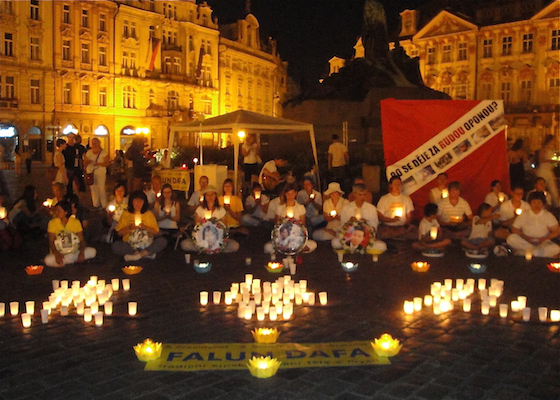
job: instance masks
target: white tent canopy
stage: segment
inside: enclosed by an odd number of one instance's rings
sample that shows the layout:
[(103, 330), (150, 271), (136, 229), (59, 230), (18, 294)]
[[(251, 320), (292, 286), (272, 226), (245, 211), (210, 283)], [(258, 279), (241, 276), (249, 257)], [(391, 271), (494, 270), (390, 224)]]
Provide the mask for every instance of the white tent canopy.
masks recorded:
[(309, 132), (315, 165), (318, 172), (318, 163), (317, 150), (313, 126), (312, 124), (264, 115), (244, 110), (238, 110), (233, 112), (207, 119), (202, 122), (198, 121), (176, 124), (171, 127), (171, 132), (204, 132), (227, 133), (233, 134), (234, 140), (234, 146), (235, 184), (237, 184), (239, 148), (239, 140), (237, 140), (237, 132), (243, 129), (246, 133), (265, 134), (271, 134), (275, 133), (286, 134)]

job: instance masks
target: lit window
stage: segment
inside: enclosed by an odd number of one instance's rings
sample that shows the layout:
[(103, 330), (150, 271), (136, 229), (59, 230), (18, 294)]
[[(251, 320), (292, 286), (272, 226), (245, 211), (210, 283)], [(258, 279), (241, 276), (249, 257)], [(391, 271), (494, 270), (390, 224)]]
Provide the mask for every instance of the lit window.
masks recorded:
[(71, 61), (71, 41), (69, 40), (63, 40), (62, 43), (62, 59), (66, 61)]
[(131, 26), (130, 31), (131, 37), (135, 38), (137, 37), (136, 32), (136, 22), (131, 22)]
[(7, 56), (13, 56), (13, 34), (11, 33), (5, 33), (4, 36), (4, 55)]
[(181, 59), (177, 57), (175, 57), (174, 60), (173, 73), (176, 75), (180, 75), (181, 73)]
[(104, 46), (100, 46), (99, 49), (99, 65), (102, 66), (107, 66), (107, 48)]
[(100, 14), (99, 17), (99, 31), (105, 32), (106, 30), (107, 32), (107, 26), (106, 15), (104, 14)]
[(66, 104), (71, 104), (72, 102), (72, 83), (68, 82), (64, 84), (63, 91), (63, 103)]
[(7, 76), (5, 80), (5, 97), (8, 99), (15, 99), (15, 77), (11, 77)]
[(560, 48), (560, 30), (552, 30), (551, 35), (551, 50), (559, 50)]
[(175, 91), (169, 91), (168, 94), (167, 103), (168, 101), (168, 110), (173, 111), (178, 109), (179, 105), (179, 96), (177, 92)]
[(427, 64), (435, 64), (436, 62), (436, 48), (434, 47), (429, 47), (428, 50)]
[(129, 26), (129, 22), (128, 20), (124, 20), (123, 23), (123, 36), (126, 38), (130, 37), (129, 36), (129, 31), (130, 27)]
[(130, 68), (132, 69), (136, 69), (136, 53), (132, 53), (131, 51), (130, 56)]
[(165, 57), (163, 67), (163, 73), (166, 74), (171, 74), (171, 57)]
[(203, 96), (202, 98), (203, 108), (203, 113), (207, 115), (211, 115), (212, 113), (212, 102), (211, 98), (207, 96)]
[(451, 45), (449, 44), (445, 45), (443, 45), (442, 50), (442, 63), (451, 62)]
[(71, 22), (70, 5), (66, 4), (64, 5), (63, 6), (63, 19), (62, 17), (63, 23), (70, 24)]

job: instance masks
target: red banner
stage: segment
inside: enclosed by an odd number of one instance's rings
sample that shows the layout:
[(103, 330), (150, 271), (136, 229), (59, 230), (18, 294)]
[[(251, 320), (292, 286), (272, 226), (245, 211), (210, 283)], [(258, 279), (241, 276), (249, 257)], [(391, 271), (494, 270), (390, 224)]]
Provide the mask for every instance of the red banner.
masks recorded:
[[(389, 99), (381, 101), (381, 113), (385, 164), (393, 173), (402, 162), (434, 140), (436, 136), (447, 130), (453, 131), (453, 127), (458, 125), (464, 132), (472, 126), (474, 132), (476, 125), (471, 118), (467, 118), (468, 125), (457, 124), (467, 115), (472, 114), (473, 110), (480, 109), (482, 101), (416, 100), (402, 100)], [(447, 169), (442, 169), (449, 175), (449, 181), (459, 181), (462, 185), (462, 197), (469, 202), (474, 213), (490, 190), (490, 183), (496, 179), (502, 181), (504, 192), (509, 193), (509, 171), (505, 127), (478, 146), (472, 146), (472, 152)], [(428, 203), (428, 193), (436, 184), (435, 178), (410, 194), (416, 208), (415, 217), (421, 218), (424, 205)], [(484, 114), (479, 114), (482, 120), (477, 120), (482, 128), (492, 130), (491, 126), (498, 126), (497, 119), (491, 120), (491, 116), (484, 120)], [(457, 144), (462, 140), (469, 137), (469, 132), (457, 140)], [(435, 174), (432, 179), (440, 172), (433, 163)], [(445, 148), (441, 155), (449, 150)]]

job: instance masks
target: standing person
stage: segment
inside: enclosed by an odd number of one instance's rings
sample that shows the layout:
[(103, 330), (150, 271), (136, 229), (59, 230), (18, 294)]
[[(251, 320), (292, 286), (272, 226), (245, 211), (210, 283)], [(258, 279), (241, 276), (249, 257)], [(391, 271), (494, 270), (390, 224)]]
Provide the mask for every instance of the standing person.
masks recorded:
[(346, 169), (349, 162), (349, 155), (347, 146), (342, 143), (338, 135), (334, 134), (332, 137), (333, 143), (329, 146), (328, 153), (328, 168), (331, 172), (333, 176), (333, 179), (343, 185), (345, 184), (346, 174)]
[(58, 182), (67, 185), (69, 180), (65, 162), (64, 152), (67, 147), (67, 143), (64, 139), (60, 138), (56, 142), (56, 148), (53, 159), (53, 165), (58, 168), (58, 170), (54, 182)]
[(258, 142), (256, 134), (249, 134), (243, 144), (241, 148), (243, 159), (244, 180), (243, 187), (243, 194), (248, 193), (251, 186), (251, 182), (253, 181), (253, 176), (259, 176), (259, 171), (258, 166), (260, 158), (260, 143)]
[(553, 206), (558, 207), (559, 205), (559, 193), (554, 172), (554, 168), (555, 162), (553, 158), (557, 149), (557, 141), (553, 135), (547, 135), (544, 140), (538, 155), (539, 166), (537, 170), (537, 175), (545, 179), (547, 188), (552, 198)]
[(84, 158), (85, 172), (88, 173), (93, 173), (94, 178), (93, 183), (90, 187), (93, 207), (96, 208), (103, 208), (107, 207), (106, 182), (107, 168), (110, 164), (109, 156), (107, 152), (101, 148), (101, 141), (96, 137), (91, 140), (91, 149), (87, 151)]
[(74, 192), (73, 186), (75, 181), (77, 184), (80, 192), (85, 192), (85, 183), (83, 179), (81, 166), (82, 164), (82, 153), (81, 153), (83, 146), (76, 142), (76, 134), (70, 133), (67, 137), (67, 146), (63, 152), (68, 179), (67, 193), (70, 194)]
[(24, 150), (25, 151), (21, 152), (22, 162), (25, 163), (27, 175), (31, 174), (32, 159), (34, 152), (29, 149), (29, 146), (24, 146)]
[(21, 175), (21, 171), (22, 157), (20, 154), (20, 148), (18, 144), (15, 148), (14, 153), (14, 159), (15, 175), (16, 177)]
[(120, 181), (125, 179), (126, 160), (124, 156), (124, 152), (120, 149), (115, 151), (115, 156), (111, 163), (110, 167), (110, 171), (111, 175), (115, 181)]
[(147, 162), (145, 156), (145, 149), (144, 149), (147, 139), (144, 137), (135, 137), (131, 145), (125, 154), (126, 158), (132, 162), (132, 175), (131, 173), (132, 182), (131, 186), (133, 191), (142, 190), (142, 183), (147, 171)]
[(525, 187), (525, 171), (524, 166), (528, 159), (527, 153), (523, 148), (523, 144), (524, 144), (522, 139), (517, 139), (508, 151), (507, 155), (508, 157), (509, 167), (510, 183), (512, 187), (516, 186)]

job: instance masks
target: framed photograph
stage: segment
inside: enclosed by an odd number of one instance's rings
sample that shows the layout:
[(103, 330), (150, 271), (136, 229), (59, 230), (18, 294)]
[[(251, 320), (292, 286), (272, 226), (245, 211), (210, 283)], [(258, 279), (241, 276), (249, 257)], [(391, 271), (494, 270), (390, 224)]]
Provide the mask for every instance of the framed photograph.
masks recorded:
[(54, 243), (56, 248), (61, 254), (65, 254), (74, 253), (79, 251), (80, 243), (79, 237), (74, 233), (70, 232), (66, 232), (62, 231), (55, 238)]
[(128, 244), (132, 247), (137, 250), (143, 250), (150, 246), (153, 242), (153, 237), (146, 230), (142, 229), (134, 229), (130, 234), (128, 240)]
[(196, 224), (192, 232), (192, 238), (200, 253), (214, 254), (222, 252), (227, 244), (228, 238), (228, 230), (222, 222), (216, 219), (210, 219)]
[(304, 225), (301, 224), (301, 221), (294, 219), (283, 219), (277, 223), (273, 230), (271, 235), (272, 243), (277, 252), (287, 255), (294, 255), (300, 253), (304, 248), (308, 238), (308, 233)]
[(344, 250), (349, 253), (365, 254), (366, 253), (373, 248), (373, 244), (375, 240), (375, 229), (362, 221), (348, 221), (342, 228), (339, 235), (340, 240)]

